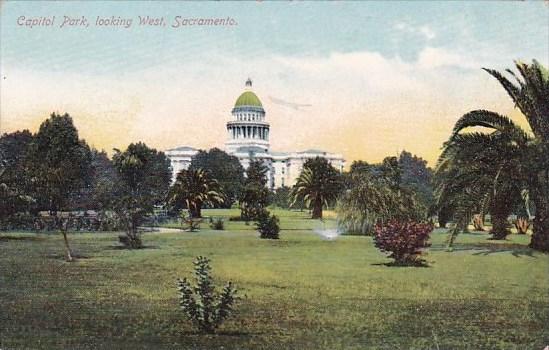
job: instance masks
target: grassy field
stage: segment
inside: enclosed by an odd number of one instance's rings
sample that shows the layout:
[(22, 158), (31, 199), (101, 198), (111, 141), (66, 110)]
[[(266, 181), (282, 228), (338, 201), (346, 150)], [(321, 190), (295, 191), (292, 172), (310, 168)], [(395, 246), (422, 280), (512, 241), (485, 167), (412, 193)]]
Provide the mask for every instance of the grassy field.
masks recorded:
[[(427, 257), (431, 267), (423, 268), (385, 266), (388, 259), (374, 247), (370, 237), (344, 236), (334, 241), (323, 240), (312, 231), (334, 222), (323, 223), (306, 218), (306, 213), (279, 211), (282, 229), (280, 241), (259, 240), (253, 227), (240, 222), (226, 222), (226, 231), (210, 231), (205, 224), (200, 232), (158, 232), (144, 234), (145, 249), (133, 251), (117, 248), (117, 233), (81, 233), (69, 235), (73, 248), (81, 258), (75, 263), (64, 263), (61, 235), (56, 234), (0, 233), (0, 349), (522, 349), (540, 349), (549, 344), (549, 255), (536, 253), (527, 248), (528, 237), (513, 235), (505, 242), (488, 241), (488, 234), (474, 233), (459, 236), (452, 253), (444, 250), (445, 232), (438, 230), (432, 236), (433, 245)], [(212, 259), (213, 272), (218, 284), (232, 279), (244, 297), (240, 302), (237, 314), (228, 320), (215, 335), (198, 334), (179, 311), (175, 278), (192, 274), (192, 262), (197, 255), (206, 255)], [(237, 215), (236, 211), (206, 210), (204, 214), (218, 216)]]

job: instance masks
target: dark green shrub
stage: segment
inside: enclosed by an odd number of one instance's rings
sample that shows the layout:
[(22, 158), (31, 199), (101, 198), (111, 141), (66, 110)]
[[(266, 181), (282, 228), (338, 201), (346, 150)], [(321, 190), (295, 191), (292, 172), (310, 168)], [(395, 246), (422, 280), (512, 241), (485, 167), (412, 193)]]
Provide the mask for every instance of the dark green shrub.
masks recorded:
[(382, 251), (390, 253), (389, 257), (395, 260), (393, 265), (406, 266), (420, 266), (425, 264), (425, 260), (420, 257), (424, 249), (431, 245), (429, 242), (430, 234), (433, 230), (433, 224), (418, 223), (410, 221), (404, 222), (393, 220), (386, 224), (377, 224), (375, 227), (375, 234), (374, 238), (375, 246)]
[(279, 219), (275, 215), (271, 215), (267, 210), (261, 212), (255, 225), (260, 234), (260, 238), (267, 239), (279, 239), (279, 233), (280, 229), (279, 224)]
[(210, 217), (210, 228), (214, 230), (223, 230), (225, 229), (224, 224), (224, 219), (219, 217), (220, 218), (214, 218)]
[(128, 236), (130, 235), (119, 235), (118, 238), (119, 238), (119, 242), (125, 246), (127, 248), (134, 249), (138, 249), (143, 247), (142, 241), (140, 237), (136, 235)]
[(213, 333), (230, 314), (233, 310), (233, 306), (237, 298), (237, 291), (230, 280), (219, 294), (215, 294), (215, 288), (212, 277), (210, 275), (211, 268), (209, 264), (211, 260), (202, 256), (198, 256), (194, 263), (194, 270), (196, 283), (193, 287), (186, 278), (178, 279), (178, 289), (180, 296), (180, 306), (186, 316), (201, 332), (208, 333)]

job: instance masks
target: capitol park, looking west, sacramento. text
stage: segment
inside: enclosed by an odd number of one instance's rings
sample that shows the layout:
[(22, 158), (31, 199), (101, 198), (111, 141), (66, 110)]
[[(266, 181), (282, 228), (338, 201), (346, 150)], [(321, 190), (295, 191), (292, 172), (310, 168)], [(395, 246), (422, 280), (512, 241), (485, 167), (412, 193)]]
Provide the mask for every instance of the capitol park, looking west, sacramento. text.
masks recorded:
[(163, 16), (158, 17), (154, 16), (120, 17), (122, 16), (95, 16), (91, 18), (82, 15), (78, 16), (69, 16), (65, 15), (61, 16), (26, 16), (22, 15), (17, 18), (17, 25), (31, 29), (38, 27), (77, 28), (86, 28), (91, 25), (97, 27), (125, 28), (125, 30), (134, 26), (145, 27), (155, 27), (182, 28), (198, 26), (216, 27), (233, 26), (239, 25), (233, 17), (197, 17), (177, 15), (168, 20)]

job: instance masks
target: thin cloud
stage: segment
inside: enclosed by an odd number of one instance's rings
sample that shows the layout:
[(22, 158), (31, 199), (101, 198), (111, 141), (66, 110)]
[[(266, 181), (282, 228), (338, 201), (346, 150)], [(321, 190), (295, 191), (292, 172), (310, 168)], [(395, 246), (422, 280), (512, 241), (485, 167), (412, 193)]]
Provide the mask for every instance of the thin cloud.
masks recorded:
[(269, 99), (274, 103), (278, 105), (289, 107), (295, 110), (300, 110), (307, 107), (311, 107), (313, 105), (309, 104), (306, 104), (291, 102), (281, 99), (275, 97), (269, 96)]
[(394, 24), (393, 28), (398, 31), (413, 34), (423, 36), (428, 42), (436, 37), (436, 33), (429, 25), (415, 26), (410, 24), (406, 22), (398, 22)]

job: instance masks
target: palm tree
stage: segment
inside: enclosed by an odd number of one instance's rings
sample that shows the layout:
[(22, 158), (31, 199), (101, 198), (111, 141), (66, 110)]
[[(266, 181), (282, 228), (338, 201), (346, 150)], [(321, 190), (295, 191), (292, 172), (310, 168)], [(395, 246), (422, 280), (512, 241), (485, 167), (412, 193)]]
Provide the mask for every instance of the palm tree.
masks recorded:
[[(525, 186), (520, 168), (513, 165), (520, 162), (522, 157), (522, 150), (530, 140), (529, 136), (511, 128), (511, 134), (498, 132), (490, 134), (485, 134), (477, 132), (464, 134), (454, 133), (449, 141), (445, 143), (443, 152), (437, 165), (437, 184), (436, 189), (437, 207), (442, 208), (449, 208), (453, 211), (458, 223), (451, 233), (450, 245), (458, 232), (466, 230), (469, 223), (474, 216), (483, 217), (487, 213), (491, 214), (493, 227), (491, 233), (494, 239), (504, 239), (510, 233), (507, 219), (517, 202), (521, 200), (521, 192)], [(509, 143), (509, 137), (514, 138)], [(507, 120), (514, 127), (511, 121)]]
[(290, 194), (291, 202), (291, 207), (302, 199), (308, 207), (312, 209), (312, 219), (322, 219), (323, 213), (323, 207), (333, 203), (341, 191), (341, 186), (340, 175), (336, 169), (332, 167), (325, 158), (316, 157), (316, 158), (307, 160), (304, 165), (303, 170), (297, 180)]
[[(525, 131), (506, 117), (491, 111), (478, 110), (468, 113), (458, 120), (449, 141), (445, 145), (444, 151), (439, 162), (439, 168), (445, 163), (439, 171), (455, 171), (460, 166), (464, 168), (472, 165), (475, 169), (462, 175), (470, 178), (475, 171), (482, 179), (468, 184), (464, 181), (461, 193), (478, 191), (481, 185), (492, 184), (486, 187), (494, 191), (491, 198), (492, 214), (502, 216), (511, 210), (507, 206), (510, 198), (516, 198), (517, 186), (527, 192), (535, 207), (535, 218), (533, 224), (533, 234), (530, 246), (535, 249), (549, 252), (549, 71), (534, 59), (532, 64), (515, 62), (519, 75), (508, 69), (506, 71), (514, 80), (513, 82), (496, 70), (483, 69), (499, 81), (526, 119), (532, 132)], [(463, 131), (472, 127), (480, 127), (489, 129), (490, 133), (480, 132), (468, 133)], [(477, 149), (476, 159), (466, 162), (466, 154), (473, 155)], [(487, 159), (486, 154), (491, 154), (492, 159)], [(486, 189), (479, 192), (487, 195)], [(471, 206), (461, 205), (461, 209)], [(466, 215), (460, 215), (462, 220)]]
[(181, 205), (188, 209), (191, 218), (201, 218), (201, 209), (203, 205), (213, 205), (223, 203), (224, 197), (219, 184), (215, 179), (210, 178), (209, 174), (202, 169), (191, 169), (189, 170), (181, 170), (177, 175), (176, 180), (169, 192), (168, 197), (168, 203), (172, 205)]

